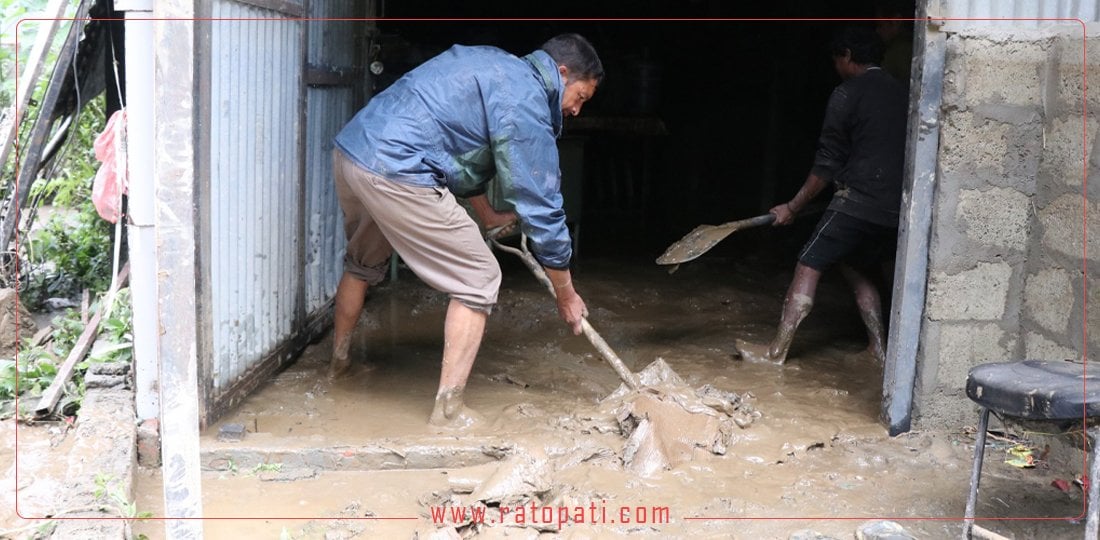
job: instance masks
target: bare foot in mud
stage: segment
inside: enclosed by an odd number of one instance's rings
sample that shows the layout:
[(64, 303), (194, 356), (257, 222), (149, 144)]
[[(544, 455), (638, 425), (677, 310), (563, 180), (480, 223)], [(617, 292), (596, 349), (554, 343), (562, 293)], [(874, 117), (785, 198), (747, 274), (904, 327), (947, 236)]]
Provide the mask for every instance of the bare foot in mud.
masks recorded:
[(333, 357), (329, 367), (328, 376), (329, 380), (335, 380), (349, 378), (355, 374), (369, 372), (374, 370), (377, 366), (372, 362), (367, 362), (361, 363), (357, 366), (353, 366), (350, 358), (346, 358)]
[(464, 405), (462, 398), (463, 389), (451, 389), (436, 396), (435, 404), (428, 423), (433, 426), (451, 429), (465, 429), (485, 423), (485, 418), (480, 414)]
[(736, 354), (746, 361), (757, 363), (769, 363), (779, 365), (783, 365), (785, 361), (785, 355), (780, 357), (774, 357), (769, 354), (769, 350), (770, 344), (759, 344), (746, 341), (742, 339), (735, 339), (735, 346)]
[(331, 361), (328, 373), (328, 379), (334, 379), (343, 378), (350, 374), (351, 362), (347, 356), (341, 357), (334, 356)]
[(484, 417), (479, 413), (463, 405), (460, 410), (455, 412), (449, 417), (442, 414), (437, 415), (435, 410), (429, 420), (429, 424), (436, 427), (454, 430), (465, 430), (474, 427), (484, 425), (486, 421)]

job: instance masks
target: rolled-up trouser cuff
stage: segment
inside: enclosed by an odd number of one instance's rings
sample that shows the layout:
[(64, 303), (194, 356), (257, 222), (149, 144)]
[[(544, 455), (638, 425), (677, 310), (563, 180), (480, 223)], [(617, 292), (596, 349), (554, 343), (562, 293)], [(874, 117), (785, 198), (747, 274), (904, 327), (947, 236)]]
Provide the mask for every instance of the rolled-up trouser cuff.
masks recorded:
[(366, 282), (372, 286), (379, 284), (384, 280), (388, 272), (390, 261), (388, 257), (385, 262), (372, 266), (364, 266), (357, 263), (349, 257), (346, 256), (344, 262), (344, 271), (358, 280)]
[(465, 306), (475, 311), (481, 312), (487, 315), (491, 315), (494, 305), (495, 304), (483, 304), (472, 302), (470, 301), (452, 297), (452, 298), (456, 300)]

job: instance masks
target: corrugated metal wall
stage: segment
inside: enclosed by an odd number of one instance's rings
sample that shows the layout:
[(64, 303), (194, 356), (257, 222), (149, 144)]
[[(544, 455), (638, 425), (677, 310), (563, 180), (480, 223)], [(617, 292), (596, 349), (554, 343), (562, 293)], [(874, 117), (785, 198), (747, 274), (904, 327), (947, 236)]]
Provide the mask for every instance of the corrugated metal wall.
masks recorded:
[[(349, 85), (312, 85), (307, 89), (306, 230), (305, 255), (306, 309), (310, 314), (324, 307), (333, 296), (342, 272), (342, 260), (346, 242), (342, 226), (342, 216), (337, 203), (332, 180), (331, 153), (333, 148), (332, 139), (363, 103), (362, 75), (347, 77)], [(309, 21), (309, 39), (307, 61), (311, 66), (350, 73), (362, 73), (363, 48), (367, 46), (359, 37), (365, 35), (366, 23), (361, 21), (326, 21)], [(359, 0), (330, 0), (312, 3), (310, 17), (316, 19), (330, 19), (362, 17), (368, 14)], [(345, 46), (333, 46), (334, 42)]]
[(299, 127), (303, 22), (287, 20), (281, 13), (225, 0), (212, 2), (212, 16), (216, 19), (252, 19), (215, 21), (210, 24), (210, 176), (209, 241), (212, 366), (208, 374), (214, 399), (293, 333), (298, 316), (297, 293), (299, 286), (299, 176), (300, 172)]
[(1033, 19), (1024, 20), (949, 21), (948, 29), (960, 29), (966, 27), (985, 27), (998, 28), (1021, 27), (1039, 28), (1059, 24), (1079, 24), (1074, 21), (1040, 20), (1041, 19), (1079, 19), (1087, 23), (1100, 21), (1100, 3), (1096, 0), (929, 0), (933, 5), (939, 3), (940, 13), (930, 10), (931, 15), (949, 18), (998, 19)]

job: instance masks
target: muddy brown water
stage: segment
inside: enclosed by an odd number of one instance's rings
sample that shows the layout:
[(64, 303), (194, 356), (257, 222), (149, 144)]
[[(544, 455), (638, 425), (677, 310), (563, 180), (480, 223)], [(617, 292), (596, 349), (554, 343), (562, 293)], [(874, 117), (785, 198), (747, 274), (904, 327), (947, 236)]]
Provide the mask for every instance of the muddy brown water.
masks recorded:
[[(458, 434), (427, 426), (438, 379), (445, 297), (421, 285), (409, 272), (371, 292), (351, 350), (357, 359), (352, 376), (331, 383), (324, 376), (331, 344), (328, 338), (308, 348), (294, 364), (201, 435), (204, 449), (217, 447), (216, 432), (225, 423), (243, 423), (249, 432), (242, 443), (301, 448), (338, 448), (380, 444), (407, 448), (431, 440), (445, 456), (448, 437), (456, 444), (481, 438), (507, 441), (513, 447), (502, 461), (473, 466), (411, 470), (337, 471), (320, 467), (279, 479), (259, 468), (212, 467), (203, 474), (204, 513), (206, 538), (405, 538), (432, 529), (427, 508), (445, 501), (468, 505), (479, 494), (504, 507), (536, 496), (538, 505), (595, 508), (596, 519), (554, 527), (493, 526), (480, 529), (479, 538), (522, 537), (602, 538), (641, 534), (652, 537), (781, 538), (806, 528), (837, 538), (851, 538), (861, 522), (894, 517), (919, 538), (958, 537), (969, 477), (972, 440), (958, 428), (888, 437), (879, 419), (883, 370), (873, 362), (854, 306), (840, 281), (825, 280), (815, 309), (798, 333), (786, 366), (749, 364), (732, 358), (734, 339), (770, 339), (790, 273), (787, 268), (749, 259), (699, 259), (670, 276), (654, 264), (588, 261), (574, 278), (591, 311), (591, 322), (634, 372), (662, 357), (692, 388), (707, 384), (738, 394), (751, 393), (762, 416), (746, 429), (736, 429), (725, 456), (698, 449), (692, 460), (644, 477), (622, 467), (623, 436), (600, 430), (599, 401), (618, 387), (618, 377), (582, 337), (572, 336), (558, 318), (552, 301), (523, 267), (503, 260), (506, 277), (466, 391), (467, 403), (487, 418), (485, 423)], [(1050, 481), (1080, 472), (1079, 454), (1048, 470), (1008, 468), (991, 448), (983, 481), (979, 515), (1058, 518), (1081, 513), (1081, 495), (1051, 489)], [(986, 526), (1015, 538), (1078, 538), (1083, 525), (1063, 519), (988, 522)], [(162, 515), (159, 470), (137, 474), (137, 507)], [(624, 523), (616, 517), (620, 508), (670, 514), (668, 522)], [(163, 539), (161, 521), (135, 523), (134, 532)]]
[[(620, 462), (623, 436), (593, 431), (585, 421), (620, 381), (584, 338), (571, 335), (557, 317), (553, 303), (525, 269), (504, 259), (506, 278), (466, 391), (467, 402), (488, 420), (454, 438), (499, 437), (519, 445), (515, 455), (538, 455), (533, 464), (554, 462), (540, 469), (549, 490), (538, 501), (574, 507), (669, 509), (672, 523), (573, 523), (548, 533), (580, 538), (647, 534), (657, 537), (787, 538), (792, 531), (807, 529), (846, 539), (862, 521), (878, 518), (937, 518), (901, 522), (922, 538), (956, 537), (962, 515), (972, 453), (962, 429), (889, 438), (879, 420), (883, 369), (871, 359), (857, 313), (842, 283), (826, 281), (816, 307), (797, 336), (787, 366), (756, 365), (732, 358), (734, 338), (770, 339), (790, 273), (781, 268), (763, 270), (764, 261), (704, 260), (685, 265), (674, 276), (653, 265), (588, 262), (577, 275), (578, 288), (589, 305), (592, 323), (634, 372), (661, 357), (694, 388), (708, 382), (721, 390), (752, 394), (762, 417), (747, 429), (738, 429), (725, 456), (697, 450), (694, 460), (645, 478), (624, 470)], [(291, 367), (203, 435), (209, 441), (221, 423), (234, 422), (282, 442), (319, 447), (407, 441), (452, 434), (426, 425), (438, 379), (445, 298), (407, 274), (371, 293), (352, 348), (358, 360), (353, 376), (332, 383), (322, 378), (331, 344), (326, 340), (311, 348)], [(294, 537), (406, 537), (428, 525), (425, 508), (455, 488), (454, 478), (466, 475), (483, 484), (508, 461), (468, 469), (350, 472), (319, 471), (317, 477), (291, 482), (265, 482), (247, 474), (206, 473), (203, 498), (209, 515), (308, 516), (302, 521), (218, 521), (205, 524), (211, 537), (275, 536), (285, 530)], [(1055, 517), (1079, 514), (1081, 501), (1048, 487), (1053, 476), (1072, 477), (1072, 471), (1018, 471), (989, 458), (981, 510), (987, 515)], [(1048, 522), (1009, 522), (1000, 530), (1024, 537), (1078, 536), (1079, 524)], [(531, 527), (483, 529), (482, 536), (533, 533)], [(339, 521), (353, 514), (363, 517), (417, 517), (415, 521), (385, 520)], [(471, 496), (457, 493), (451, 501), (465, 504)]]

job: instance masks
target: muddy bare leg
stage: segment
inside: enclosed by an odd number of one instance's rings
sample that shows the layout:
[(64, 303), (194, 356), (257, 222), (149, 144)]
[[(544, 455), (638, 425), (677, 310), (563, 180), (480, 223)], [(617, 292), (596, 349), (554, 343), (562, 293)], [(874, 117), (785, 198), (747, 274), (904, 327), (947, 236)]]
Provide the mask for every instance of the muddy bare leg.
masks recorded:
[(345, 272), (342, 277), (335, 294), (334, 330), (333, 335), (334, 347), (329, 372), (329, 378), (338, 377), (346, 373), (350, 367), (349, 351), (352, 331), (357, 323), (364, 301), (369, 286), (367, 282), (360, 280)]
[(847, 265), (841, 265), (842, 272), (852, 288), (861, 317), (866, 327), (869, 345), (868, 349), (879, 364), (883, 364), (885, 360), (885, 334), (881, 306), (881, 299), (877, 288), (868, 276)]
[(779, 364), (784, 363), (796, 330), (812, 309), (816, 288), (821, 276), (821, 272), (798, 262), (793, 278), (786, 295), (777, 334), (771, 343), (766, 345), (737, 340), (735, 346), (741, 357), (748, 361), (769, 362)]
[(480, 419), (479, 415), (465, 406), (463, 400), (463, 393), (468, 377), (477, 354), (484, 331), (487, 314), (468, 307), (453, 298), (449, 304), (445, 324), (443, 358), (439, 385), (433, 410), (429, 421), (431, 425), (462, 427), (470, 425)]

